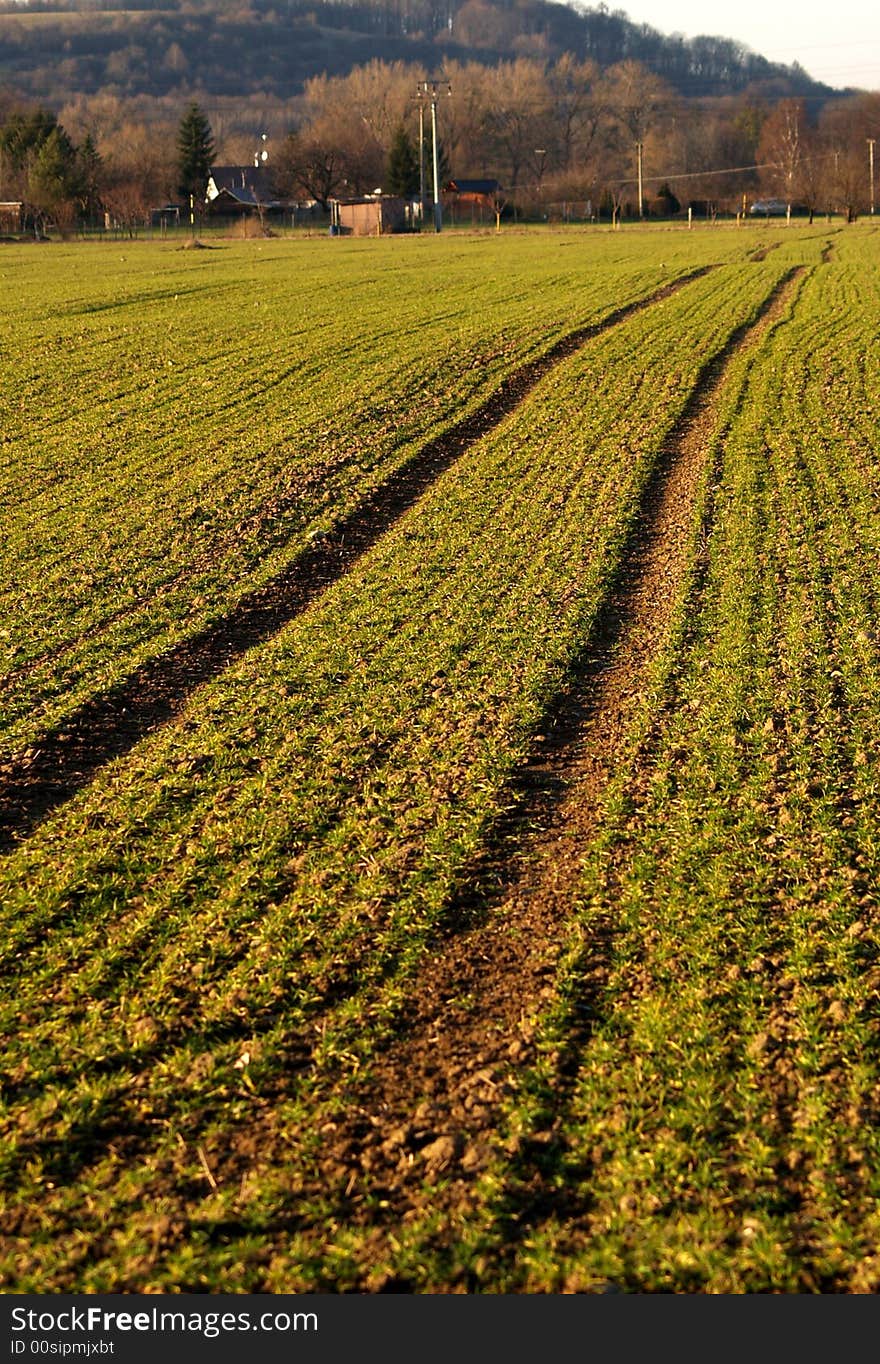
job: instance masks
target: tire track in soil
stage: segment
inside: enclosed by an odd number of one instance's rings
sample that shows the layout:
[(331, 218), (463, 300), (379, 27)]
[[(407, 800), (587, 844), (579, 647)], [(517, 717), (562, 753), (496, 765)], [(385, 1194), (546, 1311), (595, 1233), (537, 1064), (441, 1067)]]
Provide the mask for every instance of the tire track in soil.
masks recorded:
[[(471, 1202), (474, 1179), (490, 1160), (503, 1103), (515, 1087), (517, 1069), (532, 1058), (533, 1019), (553, 996), (559, 950), (581, 870), (583, 849), (596, 831), (603, 794), (640, 698), (650, 663), (661, 645), (687, 580), (696, 501), (706, 448), (716, 426), (716, 402), (735, 354), (756, 344), (782, 314), (805, 267), (795, 267), (780, 280), (751, 321), (739, 327), (704, 369), (684, 412), (667, 440), (646, 485), (620, 565), (587, 647), (572, 668), (569, 685), (545, 716), (533, 753), (511, 782), (509, 811), (494, 827), (450, 911), (446, 935), (418, 975), (418, 992), (402, 1014), (395, 1037), (369, 1067), (368, 1101), (342, 1081), (347, 1117), (323, 1126), (320, 1164), (304, 1178), (310, 1194), (331, 1199), (333, 1218), (372, 1228), (371, 1253), (381, 1259), (381, 1225), (392, 1231), (425, 1207), (452, 1212)], [(528, 1234), (530, 1216), (546, 1216), (555, 1198), (563, 1200), (568, 1215), (575, 1211), (571, 1194), (549, 1192), (537, 1171), (555, 1146), (552, 1130), (530, 1136), (508, 1154), (523, 1196), (511, 1219), (512, 1235)], [(596, 925), (577, 1000), (577, 1034), (558, 1063), (558, 1102), (564, 1104), (576, 1054), (589, 1038), (609, 965), (613, 924)], [(224, 1178), (240, 1178), (249, 1157), (286, 1159), (268, 1120), (263, 1130), (240, 1134), (217, 1160)], [(400, 1281), (375, 1283), (364, 1265), (366, 1291), (410, 1291), (413, 1285)], [(426, 1193), (422, 1185), (441, 1177), (447, 1183)]]
[(706, 265), (685, 274), (650, 295), (615, 309), (602, 320), (561, 337), (545, 353), (510, 374), (479, 408), (424, 446), (325, 535), (297, 555), (291, 565), (260, 588), (246, 594), (233, 609), (195, 635), (142, 664), (119, 683), (80, 705), (62, 722), (0, 766), (0, 854), (10, 850), (56, 808), (86, 786), (103, 766), (130, 751), (144, 736), (170, 721), (181, 711), (194, 691), (251, 649), (271, 638), (349, 571), (468, 449), (510, 415), (552, 368), (598, 336), (718, 268)]

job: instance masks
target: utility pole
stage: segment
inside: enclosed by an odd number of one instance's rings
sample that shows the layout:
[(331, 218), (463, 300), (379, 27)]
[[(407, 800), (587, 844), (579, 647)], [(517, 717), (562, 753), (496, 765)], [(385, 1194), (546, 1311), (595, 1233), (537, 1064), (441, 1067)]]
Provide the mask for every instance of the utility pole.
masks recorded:
[(538, 207), (539, 215), (543, 217), (541, 203), (544, 166), (546, 155), (546, 148), (536, 148), (534, 151), (535, 156), (539, 158), (537, 172), (537, 187)]
[(876, 138), (867, 138), (869, 153), (870, 200), (870, 213), (873, 217), (875, 211), (874, 174), (874, 147)]
[(431, 103), (432, 123), (433, 189), (435, 230), (438, 234), (442, 229), (442, 214), (441, 193), (439, 181), (439, 162), (436, 109), (436, 94), (433, 94)]
[(636, 142), (637, 154), (638, 178), (638, 215), (641, 220), (644, 217), (643, 206), (643, 191), (642, 168), (642, 141)]
[(418, 110), (419, 116), (419, 145), (420, 207), (420, 228), (424, 220), (426, 195), (425, 190), (425, 167), (424, 144), (424, 104), (419, 96)]
[(451, 95), (450, 82), (433, 80), (419, 83), (418, 94), (420, 101), (427, 97), (431, 102), (432, 130), (433, 184), (433, 198), (435, 231), (439, 233), (442, 229), (442, 216), (441, 189), (439, 181), (439, 151), (437, 123), (438, 86), (445, 86), (447, 95)]

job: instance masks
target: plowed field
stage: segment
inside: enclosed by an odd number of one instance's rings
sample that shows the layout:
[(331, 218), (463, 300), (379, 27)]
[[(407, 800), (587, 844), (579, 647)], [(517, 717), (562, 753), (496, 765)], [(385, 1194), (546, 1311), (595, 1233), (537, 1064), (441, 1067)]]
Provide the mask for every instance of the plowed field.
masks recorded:
[(880, 1286), (880, 801), (880, 404), (880, 235), (871, 226), (814, 225), (232, 243), (182, 254), (163, 244), (6, 246), (0, 255), (4, 349), (0, 416), (2, 713), (0, 717), (0, 1005), (3, 1015), (0, 1287), (7, 1292), (876, 1292)]

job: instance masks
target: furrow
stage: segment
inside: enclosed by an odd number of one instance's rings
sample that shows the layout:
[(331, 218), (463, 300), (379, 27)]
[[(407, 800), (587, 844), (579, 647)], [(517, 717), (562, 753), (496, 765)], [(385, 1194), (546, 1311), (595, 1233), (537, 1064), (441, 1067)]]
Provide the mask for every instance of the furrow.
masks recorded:
[[(344, 1093), (346, 1118), (326, 1127), (318, 1180), (337, 1200), (336, 1216), (356, 1221), (374, 1217), (378, 1197), (390, 1228), (424, 1203), (423, 1180), (439, 1176), (447, 1181), (441, 1198), (452, 1208), (467, 1202), (474, 1177), (487, 1161), (513, 1070), (529, 1058), (533, 1019), (554, 992), (553, 981), (579, 883), (584, 850), (597, 830), (602, 798), (647, 685), (653, 660), (665, 641), (688, 584), (699, 489), (708, 448), (717, 432), (717, 402), (735, 355), (757, 343), (786, 309), (804, 269), (793, 269), (770, 292), (757, 317), (737, 329), (703, 371), (686, 408), (662, 450), (646, 486), (620, 566), (587, 646), (572, 668), (567, 689), (546, 716), (532, 754), (510, 783), (507, 815), (490, 833), (479, 861), (469, 871), (450, 916), (447, 935), (419, 975), (418, 990), (404, 1010), (394, 1039), (370, 1066), (369, 1085)], [(613, 925), (596, 925), (588, 979), (579, 993), (580, 1012), (600, 993)], [(565, 1103), (564, 1078), (558, 1093)]]
[(611, 312), (601, 321), (564, 336), (539, 357), (520, 367), (477, 409), (424, 447), (324, 536), (310, 545), (281, 573), (259, 589), (245, 595), (232, 610), (195, 635), (141, 665), (119, 683), (81, 704), (65, 720), (0, 767), (0, 852), (9, 850), (53, 810), (86, 786), (103, 766), (130, 751), (142, 738), (178, 715), (194, 691), (252, 648), (272, 637), (350, 570), (469, 448), (511, 414), (551, 369), (593, 339), (708, 273), (712, 267), (701, 267), (677, 279), (655, 292)]

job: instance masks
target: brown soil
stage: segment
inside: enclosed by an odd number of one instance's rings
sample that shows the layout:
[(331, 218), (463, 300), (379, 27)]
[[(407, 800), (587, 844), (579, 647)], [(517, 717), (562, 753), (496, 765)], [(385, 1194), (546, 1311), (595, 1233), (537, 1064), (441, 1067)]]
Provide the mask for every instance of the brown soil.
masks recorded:
[[(792, 270), (767, 299), (758, 319), (733, 335), (721, 354), (708, 364), (649, 481), (617, 579), (586, 650), (511, 790), (511, 812), (493, 833), (452, 910), (447, 934), (426, 961), (392, 1044), (372, 1062), (367, 1083), (339, 1082), (347, 1116), (322, 1128), (322, 1157), (300, 1190), (332, 1199), (340, 1222), (374, 1226), (371, 1253), (379, 1264), (388, 1248), (376, 1218), (391, 1231), (426, 1206), (426, 1185), (432, 1185), (430, 1206), (452, 1213), (474, 1198), (474, 1180), (491, 1157), (506, 1096), (516, 1084), (516, 1071), (532, 1057), (534, 1019), (554, 995), (554, 977), (577, 892), (584, 850), (596, 831), (603, 795), (646, 684), (650, 665), (668, 632), (689, 575), (698, 489), (708, 444), (717, 424), (716, 403), (734, 353), (757, 342), (783, 311), (800, 270)], [(217, 1160), (222, 1179), (237, 1177), (253, 1157), (285, 1163), (285, 1145), (269, 1117)], [(592, 1004), (601, 992), (613, 925), (595, 925), (591, 964), (578, 999), (586, 1041)], [(408, 1291), (410, 1284), (376, 1281), (365, 1264), (363, 1286), (368, 1291)], [(553, 1140), (549, 1131), (532, 1138), (532, 1146)], [(536, 1151), (518, 1151), (531, 1160)]]
[(283, 628), (343, 575), (416, 503), (438, 477), (516, 408), (549, 370), (595, 337), (709, 272), (706, 266), (676, 279), (651, 295), (615, 310), (600, 322), (564, 336), (539, 357), (521, 366), (476, 410), (420, 450), (324, 536), (300, 553), (287, 568), (264, 586), (245, 595), (231, 611), (195, 635), (146, 662), (113, 687), (81, 704), (62, 723), (0, 766), (0, 854), (28, 835), (44, 817), (89, 783), (102, 766), (132, 749), (137, 742), (180, 712), (195, 689), (239, 657)]

